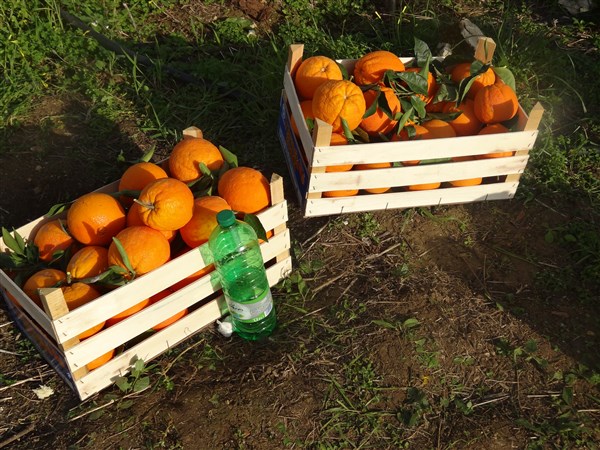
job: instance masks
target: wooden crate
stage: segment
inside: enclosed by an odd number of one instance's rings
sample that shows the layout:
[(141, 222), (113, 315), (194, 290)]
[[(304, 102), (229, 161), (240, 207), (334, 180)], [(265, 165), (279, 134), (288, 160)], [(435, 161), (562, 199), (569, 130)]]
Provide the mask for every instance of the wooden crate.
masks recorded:
[[(508, 133), (410, 141), (370, 143), (350, 145), (330, 146), (331, 126), (317, 119), (311, 136), (303, 116), (291, 74), (302, 60), (303, 44), (290, 45), (288, 62), (285, 68), (278, 124), (278, 135), (304, 216), (309, 217), (344, 213), (506, 199), (512, 198), (515, 194), (537, 136), (543, 109), (538, 102), (528, 116), (519, 105), (516, 131)], [(325, 173), (326, 166), (421, 160), (436, 160), (514, 150), (514, 156), (455, 162), (451, 161), (413, 166), (402, 166), (383, 169), (359, 170)], [(474, 56), (485, 62), (490, 62), (495, 44), (488, 37), (481, 40)], [(473, 186), (451, 187), (449, 181), (480, 177), (485, 180), (482, 184)], [(324, 191), (359, 189), (359, 194), (355, 196), (325, 198)], [(442, 182), (441, 188), (425, 191), (407, 191), (407, 185)], [(364, 189), (384, 187), (391, 186), (392, 190), (379, 194), (366, 193)], [(337, 60), (352, 74), (355, 60)], [(298, 125), (299, 140), (291, 129), (291, 117)], [(414, 58), (399, 58), (407, 65)]]
[[(159, 292), (208, 265), (207, 243), (172, 260), (160, 267), (70, 312), (67, 308), (61, 289), (40, 289), (45, 311), (38, 307), (13, 281), (6, 273), (0, 270), (0, 286), (9, 314), (17, 326), (32, 342), (46, 360), (78, 395), (82, 401), (112, 384), (118, 376), (126, 376), (137, 359), (147, 362), (198, 332), (228, 312), (215, 272), (206, 275), (158, 302), (80, 342), (77, 335)], [(283, 179), (274, 173), (270, 182), (272, 205), (257, 215), (266, 230), (273, 230), (273, 237), (260, 245), (270, 285), (275, 285), (291, 271), (290, 233), (287, 227), (288, 211), (283, 190)], [(51, 218), (42, 217), (16, 230), (20, 235), (31, 240), (38, 228)], [(112, 349), (123, 350), (107, 363), (90, 372), (85, 365)], [(151, 327), (186, 309), (190, 312), (169, 326), (157, 332), (149, 331)], [(118, 186), (117, 181), (98, 190), (104, 192), (115, 192)], [(0, 239), (0, 251), (7, 250)]]

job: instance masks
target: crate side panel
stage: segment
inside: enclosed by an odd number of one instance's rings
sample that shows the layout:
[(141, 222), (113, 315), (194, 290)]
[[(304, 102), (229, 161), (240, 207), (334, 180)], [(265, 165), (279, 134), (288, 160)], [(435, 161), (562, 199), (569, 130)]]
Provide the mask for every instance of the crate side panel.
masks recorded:
[(40, 328), (36, 322), (29, 317), (26, 313), (16, 306), (7, 298), (5, 298), (5, 293), (0, 290), (0, 296), (4, 297), (7, 307), (8, 316), (15, 324), (20, 331), (34, 346), (43, 358), (73, 391), (77, 391), (72, 375), (64, 355), (49, 336)]
[(278, 134), (280, 142), (284, 155), (290, 176), (300, 205), (304, 205), (308, 184), (309, 172), (304, 152), (300, 147), (291, 128), (290, 120), (285, 103), (282, 96), (282, 101), (280, 107), (280, 114), (278, 126)]
[[(222, 316), (224, 301), (222, 297), (212, 301), (174, 323), (168, 327), (154, 334), (142, 342), (120, 354), (112, 360), (77, 381), (76, 386), (82, 400), (87, 398), (114, 383), (117, 377), (126, 375), (136, 360), (141, 359), (147, 362), (181, 342)], [(275, 285), (291, 271), (291, 256), (267, 269), (267, 275), (271, 286)]]
[[(70, 368), (73, 372), (96, 358), (142, 334), (158, 323), (176, 314), (185, 309), (202, 302), (221, 289), (220, 283), (216, 274), (212, 272), (155, 303), (128, 317), (71, 348), (64, 353)], [(268, 243), (261, 244), (262, 255), (265, 261), (269, 261), (286, 249), (290, 249), (290, 238), (289, 229), (271, 238)]]

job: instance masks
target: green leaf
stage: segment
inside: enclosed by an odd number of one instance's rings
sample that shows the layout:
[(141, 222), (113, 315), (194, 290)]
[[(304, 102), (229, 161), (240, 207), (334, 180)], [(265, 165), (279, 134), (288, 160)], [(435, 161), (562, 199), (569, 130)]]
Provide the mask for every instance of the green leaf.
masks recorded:
[[(20, 246), (18, 240), (10, 234), (10, 233), (6, 228), (2, 227), (2, 235), (3, 241), (5, 246), (14, 252), (20, 255), (23, 255), (24, 247)], [(14, 230), (13, 232), (15, 236), (19, 234)]]
[(219, 149), (224, 159), (229, 165), (230, 168), (233, 168), (238, 167), (238, 157), (233, 153), (224, 147), (219, 145)]
[(424, 77), (420, 72), (410, 72), (401, 72), (397, 74), (398, 78), (406, 83), (410, 92), (423, 95), (427, 95), (428, 91), (428, 86), (427, 73)]
[(562, 392), (562, 398), (564, 402), (568, 405), (571, 405), (573, 401), (573, 391), (572, 387), (565, 387)]
[(426, 106), (426, 102), (421, 98), (415, 95), (414, 95), (412, 96), (411, 97), (411, 103), (420, 118), (425, 118), (427, 113), (425, 108)]
[(143, 359), (137, 359), (134, 364), (132, 368), (132, 374), (134, 377), (138, 377), (143, 373), (145, 368), (145, 364)]
[(393, 324), (389, 322), (382, 320), (372, 320), (372, 323), (377, 325), (383, 328), (390, 329), (397, 329), (397, 327)]
[(268, 240), (265, 229), (260, 221), (257, 216), (253, 214), (248, 213), (244, 215), (243, 221), (251, 226), (255, 232), (258, 238), (268, 242)]
[(383, 97), (385, 100), (385, 95), (382, 96), (380, 90), (377, 90), (376, 96), (374, 100), (367, 110), (365, 112), (363, 116), (363, 120), (364, 119), (374, 114), (377, 110), (378, 104), (380, 97)]
[(516, 92), (515, 78), (511, 70), (506, 67), (493, 67), (493, 70), (498, 77), (506, 84), (508, 85)]
[(139, 162), (150, 162), (153, 155), (155, 150), (155, 146), (151, 146), (153, 147), (147, 151), (139, 158)]
[(345, 66), (342, 64), (336, 61), (336, 63), (340, 70), (342, 74), (343, 79), (345, 80), (349, 80), (349, 74)]
[(67, 208), (73, 201), (69, 202), (68, 202), (56, 204), (52, 206), (46, 214), (46, 217), (52, 217), (59, 214), (67, 209)]
[(122, 260), (128, 271), (130, 276), (133, 278), (135, 277), (135, 272), (132, 267), (131, 263), (125, 250), (121, 242), (115, 237), (112, 238), (112, 239), (116, 246), (118, 250)]
[(115, 385), (123, 392), (127, 392), (130, 389), (131, 385), (128, 380), (127, 377), (126, 377), (121, 376), (117, 377), (115, 381)]
[(406, 329), (410, 329), (415, 327), (420, 326), (420, 322), (415, 318), (409, 318), (403, 322), (402, 327)]
[(414, 51), (416, 60), (419, 67), (423, 67), (425, 63), (432, 58), (432, 54), (426, 42), (414, 37)]
[(148, 376), (144, 376), (146, 377), (142, 377), (135, 381), (135, 382), (133, 386), (133, 392), (139, 392), (147, 388), (150, 384), (150, 380)]
[(349, 127), (348, 123), (345, 118), (341, 117), (341, 122), (345, 137), (349, 140), (351, 139), (355, 140), (354, 139), (352, 132)]
[(211, 178), (213, 177), (213, 175), (211, 171), (204, 162), (199, 162), (198, 165), (200, 170), (203, 175), (203, 176)]
[(129, 399), (118, 403), (118, 404), (117, 408), (121, 410), (128, 409), (134, 404), (133, 400)]

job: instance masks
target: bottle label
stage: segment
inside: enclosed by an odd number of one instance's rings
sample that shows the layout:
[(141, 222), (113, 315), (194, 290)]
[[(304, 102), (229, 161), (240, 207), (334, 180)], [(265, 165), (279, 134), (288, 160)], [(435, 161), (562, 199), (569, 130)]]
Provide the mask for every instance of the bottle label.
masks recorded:
[(264, 319), (269, 315), (273, 308), (273, 301), (270, 289), (267, 289), (264, 295), (250, 303), (240, 303), (227, 297), (227, 302), (229, 310), (233, 317), (238, 321), (246, 323), (253, 323)]

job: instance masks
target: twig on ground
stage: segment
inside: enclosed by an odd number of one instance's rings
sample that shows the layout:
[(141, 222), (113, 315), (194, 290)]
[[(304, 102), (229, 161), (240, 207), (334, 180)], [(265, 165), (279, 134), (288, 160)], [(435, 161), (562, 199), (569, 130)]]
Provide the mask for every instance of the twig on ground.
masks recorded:
[(377, 254), (372, 254), (363, 259), (366, 261), (378, 258), (398, 247), (402, 245), (402, 241), (389, 247), (385, 250)]
[(12, 355), (21, 356), (21, 354), (19, 353), (6, 350), (0, 349), (0, 353), (8, 354)]
[(347, 275), (348, 274), (344, 272), (332, 278), (327, 281), (311, 291), (315, 294), (322, 290), (324, 288), (332, 284), (341, 278)]
[(5, 447), (17, 440), (21, 439), (21, 438), (35, 429), (35, 424), (31, 422), (26, 428), (22, 430), (18, 433), (11, 437), (4, 440), (4, 441), (0, 442), (0, 449)]
[(84, 417), (94, 412), (102, 409), (107, 407), (111, 405), (119, 400), (123, 400), (140, 394), (151, 387), (151, 384), (146, 387), (138, 391), (130, 393), (118, 399), (112, 399), (106, 403), (98, 406), (94, 408), (76, 416), (69, 419), (68, 422), (72, 422)]

